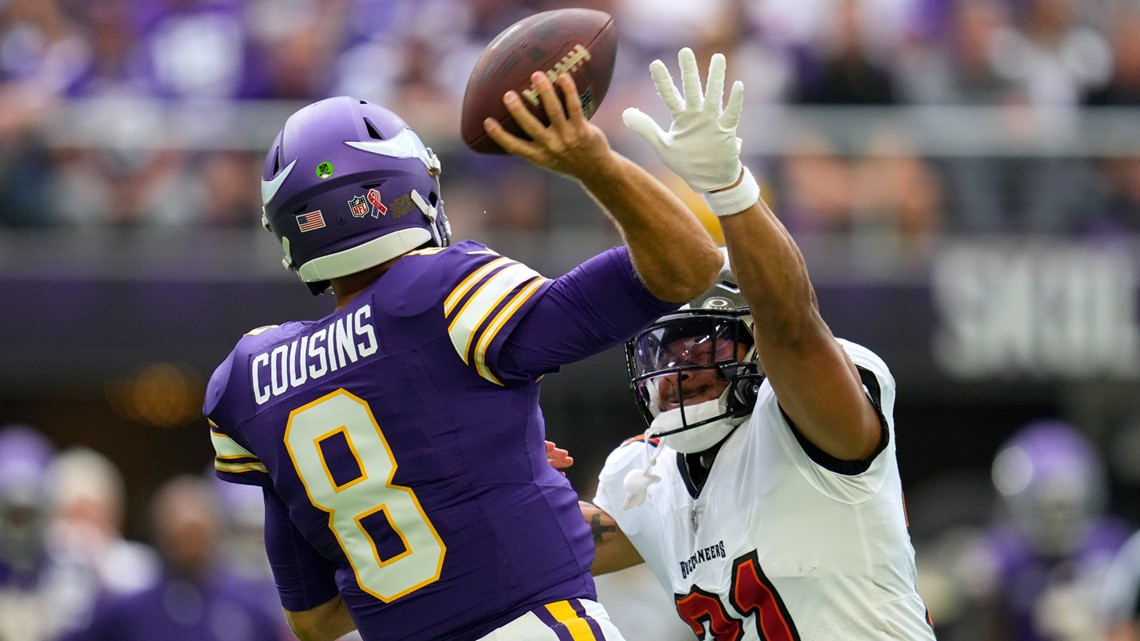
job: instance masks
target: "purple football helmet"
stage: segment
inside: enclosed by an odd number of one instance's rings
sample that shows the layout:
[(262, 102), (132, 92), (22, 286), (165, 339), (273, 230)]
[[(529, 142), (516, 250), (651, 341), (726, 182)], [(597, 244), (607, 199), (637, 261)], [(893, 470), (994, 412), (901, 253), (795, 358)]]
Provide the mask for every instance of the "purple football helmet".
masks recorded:
[(1039, 421), (1024, 426), (1006, 442), (995, 456), (992, 472), (994, 484), (1017, 527), (1040, 552), (1047, 554), (1067, 554), (1079, 544), (1095, 520), (1102, 515), (1107, 497), (1107, 480), (1104, 466), (1093, 444), (1075, 427), (1060, 421)]
[(353, 98), (343, 96), (322, 100), (306, 106), (289, 117), (267, 154), (262, 179), (263, 224), (278, 237), (284, 253), (283, 266), (296, 272), (315, 294), (327, 291), (329, 280), (361, 271), (423, 246), (445, 247), (450, 243), (450, 226), (444, 214), (439, 185), (440, 164), (436, 155), (426, 146), (404, 120), (388, 109)]

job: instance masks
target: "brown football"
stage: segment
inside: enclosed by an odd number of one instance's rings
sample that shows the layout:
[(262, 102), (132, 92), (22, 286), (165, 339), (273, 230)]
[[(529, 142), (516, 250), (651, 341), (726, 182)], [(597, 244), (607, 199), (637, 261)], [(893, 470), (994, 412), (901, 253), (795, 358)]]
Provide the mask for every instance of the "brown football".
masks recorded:
[(482, 52), (476, 62), (466, 87), (461, 114), (461, 134), (465, 143), (477, 153), (504, 154), (504, 150), (486, 135), (483, 125), (484, 118), (494, 118), (508, 131), (522, 138), (529, 138), (517, 125), (501, 101), (507, 90), (517, 90), (530, 109), (544, 123), (548, 122), (529, 77), (536, 71), (544, 71), (552, 80), (565, 73), (573, 75), (586, 118), (591, 117), (601, 103), (609, 86), (616, 58), (617, 34), (611, 14), (579, 7), (542, 12), (523, 19), (503, 31)]

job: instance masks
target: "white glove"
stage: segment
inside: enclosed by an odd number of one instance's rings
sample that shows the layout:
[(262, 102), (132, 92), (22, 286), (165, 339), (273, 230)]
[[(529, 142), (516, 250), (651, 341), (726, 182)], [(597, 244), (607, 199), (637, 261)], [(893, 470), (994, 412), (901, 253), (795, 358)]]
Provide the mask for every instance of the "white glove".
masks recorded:
[[(684, 93), (678, 91), (664, 63), (656, 59), (649, 67), (660, 96), (672, 115), (669, 132), (664, 131), (646, 114), (635, 108), (627, 108), (623, 113), (623, 120), (627, 126), (645, 139), (668, 167), (682, 178), (696, 192), (702, 194), (727, 188), (737, 183), (743, 172), (744, 178), (737, 187), (706, 197), (714, 214), (723, 215), (740, 212), (759, 199), (759, 189), (751, 175), (740, 163), (741, 140), (735, 135), (743, 105), (743, 83), (737, 80), (732, 87), (726, 108), (722, 108), (726, 61), (722, 53), (713, 54), (710, 64), (706, 93), (702, 96), (698, 69), (693, 51), (687, 47), (680, 50), (678, 57)], [(725, 207), (737, 208), (726, 212)]]

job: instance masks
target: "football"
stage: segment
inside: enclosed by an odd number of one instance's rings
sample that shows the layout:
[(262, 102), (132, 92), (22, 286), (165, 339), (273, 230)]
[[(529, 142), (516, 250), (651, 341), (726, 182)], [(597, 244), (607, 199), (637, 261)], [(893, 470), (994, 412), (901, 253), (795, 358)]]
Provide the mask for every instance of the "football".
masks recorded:
[(480, 53), (466, 86), (461, 113), (461, 134), (464, 141), (473, 151), (489, 154), (504, 154), (504, 150), (485, 133), (483, 122), (488, 116), (501, 123), (508, 132), (523, 138), (529, 138), (515, 122), (501, 101), (508, 89), (517, 91), (534, 114), (545, 123), (549, 123), (530, 78), (534, 71), (544, 71), (552, 80), (569, 72), (575, 81), (584, 113), (588, 119), (596, 112), (609, 86), (616, 58), (617, 32), (611, 15), (602, 11), (579, 8), (569, 8), (542, 12), (525, 18), (504, 30)]

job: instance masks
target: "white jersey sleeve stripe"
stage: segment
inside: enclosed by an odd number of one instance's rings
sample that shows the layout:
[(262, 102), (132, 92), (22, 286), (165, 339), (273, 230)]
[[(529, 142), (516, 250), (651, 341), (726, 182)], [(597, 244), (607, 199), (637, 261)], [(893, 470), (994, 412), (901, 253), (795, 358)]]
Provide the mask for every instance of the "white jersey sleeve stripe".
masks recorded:
[(539, 288), (542, 284), (548, 280), (542, 277), (536, 277), (519, 292), (496, 316), (484, 331), (475, 348), (475, 362), (478, 373), (484, 378), (494, 383), (501, 385), (501, 381), (490, 371), (485, 362), (486, 352), (495, 337), (505, 324), (517, 311)]
[(259, 462), (230, 463), (217, 458), (215, 461), (215, 469), (222, 472), (230, 473), (259, 472), (264, 474), (268, 473), (265, 465)]
[(526, 282), (540, 275), (537, 272), (519, 263), (512, 263), (486, 279), (476, 290), (455, 316), (448, 328), (448, 332), (454, 347), (465, 364), (469, 362), (467, 356), (476, 334), (491, 313), (511, 291)]
[(211, 433), (211, 439), (216, 453), (215, 462), (215, 469), (222, 472), (233, 473), (254, 472), (267, 473), (267, 469), (258, 457), (226, 435), (216, 430), (216, 425), (213, 421), (209, 421), (212, 428)]
[(257, 458), (254, 454), (243, 447), (234, 441), (229, 436), (217, 431), (211, 430), (211, 440), (218, 458)]
[(500, 258), (490, 262), (473, 272), (456, 287), (447, 298), (444, 303), (444, 312), (445, 316), (450, 315), (454, 308), (467, 292), (478, 282), (489, 273), (502, 266), (513, 261), (507, 258)]

